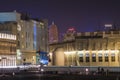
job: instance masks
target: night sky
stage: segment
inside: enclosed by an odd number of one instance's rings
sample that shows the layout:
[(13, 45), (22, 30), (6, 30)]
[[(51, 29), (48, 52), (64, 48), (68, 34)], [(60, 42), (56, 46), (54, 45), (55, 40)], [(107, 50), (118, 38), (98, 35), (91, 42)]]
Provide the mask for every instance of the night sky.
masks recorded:
[(49, 25), (54, 21), (56, 25), (57, 25), (59, 29), (59, 33), (64, 33), (70, 27), (74, 27), (78, 32), (93, 31), (104, 28), (104, 24), (116, 24), (119, 28), (120, 26), (120, 1), (118, 0), (0, 0), (0, 12), (11, 12), (15, 10), (18, 12), (22, 12), (30, 14), (32, 18), (48, 19), (49, 23)]

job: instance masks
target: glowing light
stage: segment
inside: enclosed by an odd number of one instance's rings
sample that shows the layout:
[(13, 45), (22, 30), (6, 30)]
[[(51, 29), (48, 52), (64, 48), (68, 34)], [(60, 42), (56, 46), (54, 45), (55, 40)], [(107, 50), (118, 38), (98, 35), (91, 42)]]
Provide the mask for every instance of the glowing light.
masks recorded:
[(0, 37), (1, 39), (5, 39), (16, 40), (16, 35), (3, 33), (0, 33)]
[(36, 33), (37, 31), (36, 22), (34, 22), (34, 47), (36, 50), (37, 41), (36, 43), (37, 39), (37, 35)]
[(39, 51), (41, 52), (39, 53), (40, 55), (39, 59), (40, 57), (40, 63), (44, 64), (48, 64), (48, 55), (47, 57), (48, 53), (46, 52)]
[[(96, 50), (92, 51), (86, 51), (82, 50), (84, 51), (78, 51), (78, 53), (92, 53), (90, 52), (95, 53), (118, 53), (120, 51), (118, 50), (104, 50), (94, 51)], [(69, 53), (71, 52), (67, 52), (65, 53)]]
[(52, 53), (49, 53), (50, 56), (52, 56)]
[(118, 50), (110, 50), (111, 53), (118, 53), (120, 51)]
[(112, 24), (106, 24), (103, 26), (108, 27), (112, 27)]
[(21, 59), (21, 55), (22, 55), (19, 49), (17, 49), (17, 59), (21, 60), (19, 59)]
[(98, 53), (102, 53), (103, 51), (104, 50), (99, 50)]
[(76, 53), (76, 51), (72, 51), (68, 52), (64, 52), (64, 54), (69, 54)]
[(45, 69), (41, 69), (41, 72), (45, 71), (43, 70)]
[(85, 71), (88, 72), (89, 70), (90, 69), (86, 68)]
[(73, 28), (69, 28), (67, 31), (67, 33), (75, 33), (76, 32), (74, 28), (72, 27)]
[(72, 28), (67, 29), (70, 31), (74, 31), (76, 29)]

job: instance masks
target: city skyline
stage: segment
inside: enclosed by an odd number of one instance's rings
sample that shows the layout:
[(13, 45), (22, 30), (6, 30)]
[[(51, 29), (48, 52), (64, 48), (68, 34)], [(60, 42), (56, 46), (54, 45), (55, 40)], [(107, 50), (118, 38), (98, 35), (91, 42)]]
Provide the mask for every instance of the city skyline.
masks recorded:
[(86, 0), (74, 0), (76, 1), (69, 0), (63, 1), (65, 0), (49, 0), (51, 1), (45, 0), (34, 0), (36, 1), (28, 0), (23, 1), (17, 0), (17, 1), (15, 0), (11, 1), (11, 2), (7, 0), (2, 0), (0, 4), (0, 12), (11, 12), (15, 10), (19, 12), (27, 13), (31, 15), (31, 17), (36, 18), (44, 18), (48, 19), (49, 25), (50, 25), (53, 20), (58, 27), (59, 31), (59, 33), (65, 33), (69, 27), (73, 27), (79, 32), (95, 31), (95, 30), (99, 29), (104, 28), (104, 24), (116, 24), (118, 27), (120, 24), (120, 7), (119, 3), (120, 1), (116, 0), (111, 0), (107, 1), (101, 0), (90, 0), (92, 1)]

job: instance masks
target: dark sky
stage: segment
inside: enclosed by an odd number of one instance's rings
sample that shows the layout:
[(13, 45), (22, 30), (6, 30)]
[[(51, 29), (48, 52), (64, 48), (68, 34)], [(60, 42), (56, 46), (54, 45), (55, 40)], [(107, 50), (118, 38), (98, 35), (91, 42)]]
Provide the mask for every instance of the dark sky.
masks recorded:
[(53, 20), (58, 27), (60, 33), (64, 33), (69, 27), (73, 27), (77, 30), (75, 31), (82, 31), (80, 32), (87, 31), (94, 31), (98, 29), (100, 29), (104, 27), (104, 24), (111, 24), (115, 23), (118, 27), (120, 24), (120, 1), (118, 0), (0, 0), (0, 12), (12, 11), (17, 10), (15, 11), (28, 13), (32, 16), (31, 17), (39, 18), (44, 19), (42, 18), (48, 19), (49, 23), (50, 26)]

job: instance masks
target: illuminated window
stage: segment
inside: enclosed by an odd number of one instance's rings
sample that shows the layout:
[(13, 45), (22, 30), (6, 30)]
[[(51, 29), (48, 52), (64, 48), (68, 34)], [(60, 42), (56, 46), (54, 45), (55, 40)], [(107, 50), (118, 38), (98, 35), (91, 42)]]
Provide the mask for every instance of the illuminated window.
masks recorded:
[(86, 53), (86, 62), (87, 62), (91, 61), (89, 59), (89, 53)]
[(82, 62), (83, 62), (83, 54), (81, 52), (79, 55), (79, 61)]
[(111, 53), (111, 61), (114, 62), (115, 62), (115, 53)]
[(92, 62), (96, 62), (96, 54), (94, 53), (92, 53)]
[(102, 53), (98, 53), (98, 61), (101, 62), (102, 62)]
[(109, 53), (106, 53), (104, 54), (105, 58), (105, 62), (108, 62), (109, 61), (108, 54)]

